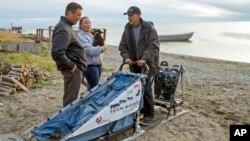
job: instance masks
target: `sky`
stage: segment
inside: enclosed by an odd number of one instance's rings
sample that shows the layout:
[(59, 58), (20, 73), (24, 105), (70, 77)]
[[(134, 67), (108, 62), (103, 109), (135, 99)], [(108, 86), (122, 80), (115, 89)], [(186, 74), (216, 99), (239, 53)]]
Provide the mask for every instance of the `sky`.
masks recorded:
[[(138, 6), (142, 12), (142, 18), (148, 20), (159, 23), (170, 23), (177, 22), (175, 23), (192, 22), (212, 22), (235, 21), (248, 21), (250, 18), (250, 0), (73, 0), (83, 6), (83, 15), (91, 18), (93, 24), (102, 25), (125, 24), (127, 21), (127, 17), (122, 14), (131, 6)], [(64, 15), (65, 8), (68, 3), (74, 1), (70, 0), (1, 0), (0, 11), (0, 28), (10, 28), (12, 23), (13, 26), (21, 26), (25, 29), (47, 28), (49, 26), (54, 26), (59, 20), (60, 16)]]

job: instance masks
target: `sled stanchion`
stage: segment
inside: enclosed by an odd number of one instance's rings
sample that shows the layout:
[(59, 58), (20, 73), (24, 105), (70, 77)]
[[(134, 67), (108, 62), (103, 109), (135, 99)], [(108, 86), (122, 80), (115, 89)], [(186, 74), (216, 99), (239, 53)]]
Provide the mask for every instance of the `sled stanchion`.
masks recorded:
[(135, 125), (133, 135), (123, 140), (124, 141), (131, 141), (137, 138), (145, 133), (145, 130), (141, 130), (140, 125), (140, 113), (138, 110), (136, 117)]
[(184, 100), (183, 87), (183, 77), (184, 69), (181, 64), (180, 68), (181, 82), (182, 96), (182, 100)]

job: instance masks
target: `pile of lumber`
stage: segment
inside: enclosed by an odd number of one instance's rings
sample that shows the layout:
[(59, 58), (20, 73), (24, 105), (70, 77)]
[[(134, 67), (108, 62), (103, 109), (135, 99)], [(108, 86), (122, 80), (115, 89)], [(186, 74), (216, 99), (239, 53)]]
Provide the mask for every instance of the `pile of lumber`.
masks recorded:
[(11, 94), (13, 94), (17, 91), (28, 91), (27, 87), (31, 86), (31, 85), (39, 80), (43, 80), (45, 79), (45, 75), (44, 77), (43, 72), (35, 67), (24, 65), (12, 65), (10, 68), (10, 70), (7, 75), (5, 75), (1, 76), (0, 81), (0, 96), (7, 96)]

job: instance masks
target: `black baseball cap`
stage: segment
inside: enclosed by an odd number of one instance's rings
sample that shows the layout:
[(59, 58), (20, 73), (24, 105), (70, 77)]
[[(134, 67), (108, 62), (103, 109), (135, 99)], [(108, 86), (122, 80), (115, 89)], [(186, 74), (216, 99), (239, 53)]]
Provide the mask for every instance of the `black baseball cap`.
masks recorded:
[(127, 11), (127, 12), (123, 14), (125, 15), (132, 16), (134, 14), (141, 14), (141, 12), (139, 8), (135, 6), (131, 6)]

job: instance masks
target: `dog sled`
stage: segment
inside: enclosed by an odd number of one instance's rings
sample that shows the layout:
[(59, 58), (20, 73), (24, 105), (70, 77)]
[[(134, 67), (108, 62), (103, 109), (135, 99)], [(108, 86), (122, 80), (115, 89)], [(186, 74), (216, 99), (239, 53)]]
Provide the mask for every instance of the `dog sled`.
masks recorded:
[[(169, 121), (187, 112), (185, 111), (175, 114), (175, 107), (180, 105), (184, 101), (175, 99), (175, 93), (179, 78), (183, 72), (182, 66), (177, 66), (169, 67), (166, 62), (161, 62), (161, 69), (158, 76), (155, 77), (155, 96), (154, 100), (155, 104), (167, 108), (168, 112), (166, 116), (157, 119), (153, 122), (149, 124), (142, 123), (140, 119), (140, 111), (143, 107), (143, 96), (145, 84), (145, 80), (147, 76), (148, 68), (145, 63), (143, 74), (138, 74), (122, 71), (124, 64), (122, 64), (118, 72), (113, 73), (109, 78), (97, 86), (93, 88), (73, 102), (59, 111), (49, 118), (37, 125), (32, 131), (33, 138), (34, 138), (38, 141), (50, 141), (54, 140), (67, 141), (78, 141), (101, 140), (108, 140), (129, 130), (133, 131), (132, 135), (125, 139), (127, 141), (132, 140), (144, 134), (148, 130), (158, 125)], [(170, 111), (174, 108), (174, 115), (170, 117)]]
[[(161, 119), (154, 123), (154, 125), (148, 125), (145, 129), (141, 128), (141, 125), (146, 125), (140, 122), (140, 111), (143, 107), (143, 97), (145, 82), (147, 76), (148, 68), (146, 64), (145, 66), (144, 73), (138, 74), (122, 71), (123, 65), (121, 65), (119, 71), (112, 74), (108, 79), (92, 89), (82, 96), (67, 106), (51, 117), (41, 123), (33, 129), (32, 133), (36, 140), (41, 141), (51, 140), (70, 141), (108, 140), (112, 138), (112, 137), (128, 130), (133, 129), (133, 135), (124, 140), (132, 140), (140, 136), (145, 133), (145, 131), (166, 121), (174, 117), (168, 118), (171, 110), (182, 103), (175, 100), (175, 92), (178, 82), (179, 77), (182, 75), (183, 70), (181, 66), (175, 66), (171, 68), (167, 66), (166, 62), (161, 62), (161, 70), (155, 80), (155, 91), (156, 95), (154, 100), (155, 104), (165, 107), (169, 110), (167, 117)], [(171, 87), (171, 91), (167, 89)]]
[(143, 107), (143, 96), (146, 74), (137, 74), (126, 72), (121, 71), (123, 64), (119, 71), (115, 73), (105, 81), (92, 89), (85, 94), (86, 96), (82, 96), (61, 110), (50, 118), (38, 125), (32, 132), (34, 137), (39, 141), (51, 140), (72, 141), (82, 141), (95, 140), (103, 136), (109, 137), (110, 134), (114, 133), (127, 128), (134, 126), (134, 120), (138, 117), (140, 109)]

